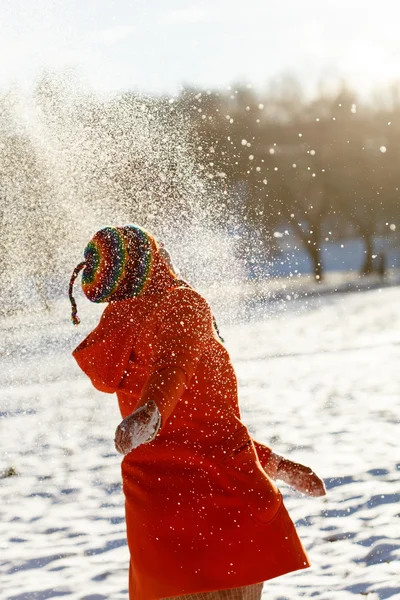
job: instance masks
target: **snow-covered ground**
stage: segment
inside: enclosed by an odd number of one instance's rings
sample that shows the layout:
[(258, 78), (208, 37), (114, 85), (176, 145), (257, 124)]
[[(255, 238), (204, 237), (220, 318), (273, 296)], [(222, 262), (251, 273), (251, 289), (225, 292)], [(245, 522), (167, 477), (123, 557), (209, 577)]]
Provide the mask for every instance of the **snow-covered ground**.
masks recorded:
[[(267, 302), (252, 306), (252, 318), (221, 328), (239, 375), (243, 418), (256, 438), (272, 446), (276, 451), (312, 466), (325, 480), (329, 496), (321, 499), (306, 498), (288, 488), (283, 489), (288, 507), (309, 552), (313, 568), (265, 583), (264, 600), (278, 600), (316, 597), (328, 600), (342, 600), (366, 597), (372, 600), (400, 597), (400, 477), (399, 429), (400, 411), (400, 287), (291, 300), (284, 311)], [(94, 324), (97, 307), (81, 302), (82, 325), (74, 330), (69, 321), (68, 303), (57, 305), (49, 315), (37, 313), (0, 321), (0, 446), (0, 600), (40, 600), (64, 596), (75, 600), (126, 599), (128, 554), (125, 538), (123, 498), (120, 485), (119, 457), (113, 449), (113, 435), (119, 416), (115, 398), (95, 392), (70, 357), (70, 351)]]

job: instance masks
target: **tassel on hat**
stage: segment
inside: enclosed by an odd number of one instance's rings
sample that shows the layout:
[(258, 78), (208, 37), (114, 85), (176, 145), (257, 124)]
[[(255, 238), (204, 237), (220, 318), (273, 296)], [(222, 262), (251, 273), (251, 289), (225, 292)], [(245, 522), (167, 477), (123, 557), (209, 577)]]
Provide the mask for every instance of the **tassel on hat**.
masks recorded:
[(77, 265), (72, 274), (69, 284), (69, 297), (71, 304), (72, 310), (71, 315), (71, 319), (72, 323), (76, 326), (81, 322), (77, 314), (77, 307), (76, 302), (73, 296), (73, 286), (77, 277), (79, 273), (86, 265), (86, 260)]

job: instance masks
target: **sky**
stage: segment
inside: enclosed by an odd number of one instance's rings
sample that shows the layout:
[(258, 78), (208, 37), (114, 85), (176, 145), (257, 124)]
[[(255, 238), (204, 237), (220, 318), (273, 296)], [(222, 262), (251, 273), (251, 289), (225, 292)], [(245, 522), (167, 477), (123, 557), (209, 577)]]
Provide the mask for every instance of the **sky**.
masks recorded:
[(182, 85), (194, 85), (206, 88), (224, 87), (240, 81), (261, 88), (282, 74), (291, 74), (298, 78), (308, 93), (316, 90), (318, 82), (335, 82), (343, 78), (360, 93), (369, 94), (400, 78), (400, 3), (396, 0), (277, 0), (206, 0), (199, 1), (178, 0), (0, 0), (0, 89), (12, 82), (30, 86), (43, 68), (58, 69), (73, 67), (90, 86), (105, 92), (133, 89), (148, 93), (178, 93)]

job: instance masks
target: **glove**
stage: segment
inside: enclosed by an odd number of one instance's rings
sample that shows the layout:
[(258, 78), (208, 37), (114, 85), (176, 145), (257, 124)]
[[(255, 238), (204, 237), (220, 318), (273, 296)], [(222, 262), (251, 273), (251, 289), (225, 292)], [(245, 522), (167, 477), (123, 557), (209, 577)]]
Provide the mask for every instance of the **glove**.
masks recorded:
[(278, 463), (276, 473), (276, 479), (280, 479), (303, 494), (315, 497), (327, 495), (324, 483), (310, 468), (298, 463), (293, 462), (282, 457)]
[(267, 462), (263, 467), (269, 477), (275, 480), (279, 479), (283, 481), (300, 492), (314, 497), (326, 495), (326, 492), (323, 480), (318, 477), (310, 468), (298, 463), (292, 461), (272, 452), (271, 453)]
[(151, 442), (156, 436), (161, 426), (161, 415), (155, 402), (151, 399), (148, 403), (136, 410), (122, 421), (116, 429), (114, 442), (116, 450), (120, 453), (124, 455), (128, 454), (131, 450), (143, 444)]

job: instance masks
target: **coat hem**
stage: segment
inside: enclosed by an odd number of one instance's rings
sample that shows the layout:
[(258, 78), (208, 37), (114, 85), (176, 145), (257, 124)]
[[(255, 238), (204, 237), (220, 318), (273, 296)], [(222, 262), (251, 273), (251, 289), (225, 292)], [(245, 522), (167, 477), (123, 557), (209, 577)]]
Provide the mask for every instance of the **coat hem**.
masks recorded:
[(239, 588), (265, 583), (269, 581), (293, 572), (306, 569), (311, 567), (310, 563), (305, 565), (293, 568), (265, 579), (247, 581), (244, 583), (236, 583), (233, 585), (228, 584), (223, 587), (215, 588), (196, 588), (198, 589), (183, 592), (178, 595), (144, 597), (130, 598), (130, 600), (167, 600), (178, 599), (183, 596), (205, 593), (210, 593)]

